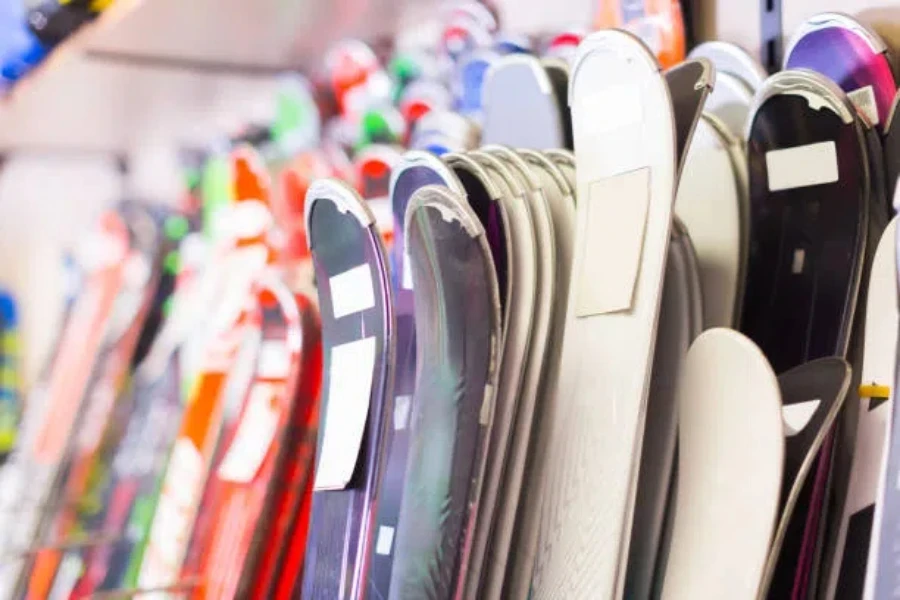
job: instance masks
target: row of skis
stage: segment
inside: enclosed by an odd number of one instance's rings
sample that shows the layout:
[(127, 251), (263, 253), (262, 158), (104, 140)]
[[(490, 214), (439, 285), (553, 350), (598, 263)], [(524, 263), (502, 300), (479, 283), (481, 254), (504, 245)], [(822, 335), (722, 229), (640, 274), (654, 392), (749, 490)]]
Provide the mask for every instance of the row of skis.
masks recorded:
[(702, 44), (668, 70), (636, 36), (620, 30), (555, 36), (536, 57), (521, 39), (499, 35), (491, 12), (465, 2), (448, 19), (438, 52), (397, 53), (387, 69), (361, 42), (346, 42), (332, 55), (326, 88), (335, 116), (321, 124), (325, 104), (292, 79), (278, 99), (274, 124), (250, 129), (203, 163), (201, 209), (187, 217), (132, 202), (106, 213), (73, 253), (65, 320), (51, 360), (29, 395), (15, 447), (0, 470), (0, 598), (190, 597), (195, 598), (666, 598), (891, 598), (897, 586), (897, 528), (900, 524), (900, 424), (892, 418), (898, 323), (896, 227), (890, 201), (900, 169), (900, 127), (895, 121), (896, 72), (885, 43), (863, 24), (838, 13), (813, 16), (793, 35), (783, 71), (768, 77), (751, 56), (727, 43)]

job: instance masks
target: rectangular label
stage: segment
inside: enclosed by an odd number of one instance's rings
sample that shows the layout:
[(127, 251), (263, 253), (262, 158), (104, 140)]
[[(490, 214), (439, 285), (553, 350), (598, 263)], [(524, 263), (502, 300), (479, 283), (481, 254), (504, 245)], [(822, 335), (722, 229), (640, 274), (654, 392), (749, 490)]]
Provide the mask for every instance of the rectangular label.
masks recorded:
[(856, 108), (869, 122), (870, 126), (876, 126), (880, 124), (880, 120), (873, 87), (868, 85), (848, 93), (847, 97)]
[(394, 413), (393, 418), (395, 431), (399, 431), (407, 429), (409, 421), (411, 404), (411, 396), (407, 395), (404, 395), (395, 397)]
[(632, 306), (642, 254), (649, 203), (650, 169), (645, 167), (591, 183), (585, 209), (586, 213), (583, 228), (580, 271), (577, 276), (576, 317), (583, 317), (629, 310)]
[(405, 249), (403, 254), (402, 275), (402, 285), (403, 289), (412, 290), (413, 288), (413, 280), (411, 262), (408, 249)]
[(327, 401), (327, 413), (324, 420), (323, 440), (315, 476), (314, 490), (343, 489), (350, 480), (356, 465), (367, 419), (372, 389), (376, 354), (376, 337), (371, 337), (332, 348)]
[(839, 178), (835, 142), (827, 141), (796, 147), (770, 151), (766, 153), (766, 162), (769, 191), (773, 192), (836, 182)]
[(633, 85), (615, 85), (606, 87), (594, 92), (582, 94), (578, 101), (579, 106), (584, 115), (590, 115), (590, 117), (580, 119), (587, 135), (593, 135), (627, 127), (643, 121), (643, 105), (639, 89)]
[(332, 299), (332, 308), (335, 319), (366, 310), (375, 306), (374, 288), (370, 269), (368, 264), (363, 264), (330, 278), (330, 284)]
[(387, 526), (380, 526), (377, 537), (376, 546), (376, 554), (384, 556), (390, 556), (392, 548), (392, 544), (394, 535), (394, 528)]
[(277, 393), (276, 386), (266, 383), (257, 383), (252, 388), (249, 394), (246, 408), (232, 442), (218, 469), (218, 475), (220, 479), (237, 483), (249, 483), (255, 478), (273, 442), (278, 426), (279, 412), (273, 401)]
[(278, 340), (263, 340), (260, 344), (258, 352), (257, 363), (257, 373), (260, 378), (269, 379), (282, 379), (288, 376), (290, 369), (290, 364), (291, 354), (284, 341)]

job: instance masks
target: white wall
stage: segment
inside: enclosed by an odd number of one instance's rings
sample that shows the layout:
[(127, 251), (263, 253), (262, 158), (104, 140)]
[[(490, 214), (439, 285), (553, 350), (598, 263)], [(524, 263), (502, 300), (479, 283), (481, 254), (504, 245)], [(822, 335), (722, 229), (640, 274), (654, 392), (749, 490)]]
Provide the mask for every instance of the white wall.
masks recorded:
[(23, 333), (25, 382), (32, 382), (42, 365), (59, 324), (63, 289), (61, 258), (65, 249), (71, 245), (79, 233), (87, 229), (103, 208), (110, 206), (121, 197), (121, 182), (114, 161), (104, 156), (53, 155), (24, 153), (10, 156), (0, 171), (0, 283), (11, 288), (18, 295)]

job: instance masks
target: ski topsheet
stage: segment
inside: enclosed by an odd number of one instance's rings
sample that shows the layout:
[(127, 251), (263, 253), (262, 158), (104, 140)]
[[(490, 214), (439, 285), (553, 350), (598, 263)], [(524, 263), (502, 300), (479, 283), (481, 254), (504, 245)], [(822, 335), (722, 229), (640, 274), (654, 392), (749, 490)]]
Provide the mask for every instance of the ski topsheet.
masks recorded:
[(110, 481), (105, 501), (108, 507), (94, 531), (101, 532), (122, 532), (122, 536), (103, 544), (92, 545), (84, 558), (84, 571), (75, 588), (76, 596), (88, 595), (100, 590), (112, 590), (134, 587), (136, 576), (131, 567), (143, 550), (160, 489), (161, 481), (171, 448), (176, 436), (183, 408), (179, 386), (178, 355), (172, 352), (163, 363), (163, 367), (158, 373), (138, 368), (132, 386), (133, 404), (134, 408), (121, 443), (112, 462)]
[(865, 598), (873, 598), (876, 576), (879, 571), (879, 541), (883, 533), (878, 524), (885, 508), (882, 499), (882, 489), (887, 483), (884, 478), (890, 442), (894, 397), (891, 380), (896, 369), (898, 336), (897, 268), (896, 243), (898, 225), (896, 216), (884, 233), (878, 245), (870, 275), (866, 312), (864, 357), (862, 368), (860, 395), (860, 416), (854, 465), (846, 509), (843, 518), (847, 532), (845, 549), (837, 555), (845, 555), (849, 548), (869, 547), (861, 556), (843, 556), (841, 569), (832, 575), (837, 577), (836, 594), (851, 594), (857, 598), (863, 590)]
[[(885, 459), (886, 463), (879, 486), (878, 503), (874, 523), (875, 532), (873, 548), (875, 565), (868, 575), (865, 593), (867, 598), (890, 598), (900, 586), (900, 572), (896, 567), (900, 558), (900, 547), (897, 543), (897, 534), (900, 529), (900, 487), (893, 483), (900, 480), (900, 420), (897, 413), (897, 406), (895, 402), (889, 420), (889, 432), (885, 450)], [(895, 260), (900, 266), (900, 229), (894, 241)], [(894, 391), (900, 381), (900, 371), (894, 363)], [(900, 270), (895, 273), (897, 285), (900, 286)]]
[(693, 344), (686, 358), (677, 388), (679, 435), (677, 489), (673, 515), (673, 529), (661, 596), (663, 600), (710, 598), (756, 599), (777, 515), (784, 454), (783, 430), (779, 387), (774, 372), (758, 347), (739, 333), (726, 329), (713, 329), (701, 334)]
[(306, 203), (306, 223), (316, 274), (325, 358), (324, 383), (313, 501), (302, 579), (296, 583), (303, 597), (358, 598), (364, 594), (370, 547), (381, 548), (390, 534), (373, 528), (378, 488), (386, 462), (386, 439), (393, 420), (394, 314), (387, 258), (371, 211), (355, 191), (337, 180), (319, 180), (310, 187)]
[(849, 99), (870, 125), (876, 127), (883, 132), (897, 86), (886, 44), (878, 34), (850, 16), (839, 13), (822, 13), (806, 20), (797, 28), (785, 51), (784, 69), (806, 68), (819, 72), (838, 84), (847, 94)]
[(662, 583), (656, 579), (656, 573), (663, 573), (668, 553), (664, 531), (667, 515), (673, 511), (674, 483), (678, 413), (676, 397), (677, 382), (691, 343), (703, 329), (703, 298), (701, 293), (698, 260), (685, 226), (676, 220), (673, 226), (662, 296), (644, 439), (641, 461), (625, 591), (625, 598), (649, 598), (653, 590)]
[[(748, 132), (751, 235), (741, 329), (763, 349), (776, 371), (784, 371), (818, 357), (847, 355), (862, 270), (870, 208), (870, 186), (865, 142), (861, 126), (840, 88), (811, 71), (787, 71), (774, 75), (759, 92)], [(831, 462), (831, 442), (826, 439), (816, 472), (802, 493), (787, 533), (771, 589), (772, 597), (784, 597), (792, 593), (803, 596), (818, 553), (822, 510)]]
[(497, 60), (487, 73), (483, 91), (484, 103), (484, 122), (482, 130), (482, 144), (503, 144), (537, 150), (566, 147), (566, 131), (562, 115), (566, 105), (560, 106), (549, 76), (538, 58), (524, 54), (510, 54)]
[(768, 595), (769, 586), (779, 560), (783, 542), (802, 491), (821, 448), (843, 405), (850, 383), (850, 369), (848, 364), (840, 358), (829, 357), (809, 362), (788, 371), (778, 378), (782, 397), (785, 441), (785, 456), (780, 505), (781, 510), (778, 524), (770, 550), (760, 595)]
[(726, 42), (712, 41), (697, 45), (689, 54), (689, 58), (707, 58), (716, 68), (716, 85), (706, 102), (705, 111), (714, 115), (727, 127), (733, 136), (743, 136), (749, 115), (755, 91), (761, 87), (767, 75), (761, 64), (752, 56), (742, 48)]
[[(511, 287), (509, 277), (509, 257), (512, 252), (511, 242), (509, 238), (509, 216), (500, 203), (501, 188), (478, 162), (465, 154), (447, 154), (442, 158), (453, 170), (463, 185), (468, 203), (482, 224), (491, 253), (498, 284), (503, 330), (509, 317), (509, 303)], [(497, 342), (502, 344), (502, 338)]]
[(481, 151), (468, 154), (484, 167), (501, 191), (499, 201), (509, 220), (508, 232), (511, 245), (509, 281), (510, 295), (502, 333), (502, 352), (500, 360), (500, 371), (481, 493), (477, 506), (478, 511), (470, 552), (465, 598), (475, 597), (478, 591), (500, 492), (501, 483), (519, 405), (530, 393), (524, 388), (528, 354), (533, 343), (543, 345), (538, 327), (535, 311), (540, 265), (536, 235), (536, 221), (541, 215), (536, 214), (530, 200), (536, 182), (529, 180), (500, 154)]
[(896, 259), (893, 253), (893, 241), (896, 231), (896, 220), (884, 230), (875, 252), (868, 278), (864, 325), (857, 320), (859, 329), (854, 333), (861, 353), (854, 356), (861, 370), (848, 397), (848, 402), (857, 402), (858, 419), (854, 439), (852, 462), (845, 505), (837, 525), (833, 560), (825, 590), (829, 598), (862, 597), (865, 587), (866, 574), (871, 543), (878, 485), (883, 469), (884, 451), (892, 405), (889, 381), (895, 367), (897, 330), (896, 273)]
[(565, 401), (556, 430), (545, 489), (540, 544), (533, 581), (535, 599), (592, 596), (618, 598), (622, 592), (652, 356), (675, 188), (677, 167), (675, 116), (666, 81), (651, 53), (631, 34), (614, 30), (595, 33), (582, 42), (574, 65), (571, 95), (578, 171), (578, 221), (558, 393)]
[(84, 400), (92, 375), (98, 367), (98, 360), (107, 347), (112, 310), (122, 285), (129, 243), (127, 226), (119, 215), (111, 211), (102, 215), (96, 228), (83, 241), (77, 252), (78, 265), (83, 271), (84, 284), (70, 311), (46, 380), (38, 382), (29, 399), (30, 410), (23, 426), (19, 447), (2, 468), (0, 487), (0, 550), (5, 558), (0, 563), (0, 599), (12, 598), (27, 564), (31, 545), (47, 512), (54, 483), (65, 460), (70, 455), (74, 434), (81, 419)]
[[(493, 555), (488, 593), (496, 589), (498, 577), (502, 577), (503, 593), (515, 597), (526, 597), (530, 587), (539, 534), (541, 491), (556, 411), (561, 404), (557, 394), (557, 384), (571, 270), (575, 221), (574, 180), (574, 161), (571, 156), (545, 154), (543, 160), (537, 152), (522, 151), (522, 155), (533, 166), (542, 165), (545, 172), (552, 177), (559, 190), (558, 194), (550, 193), (546, 195), (551, 213), (557, 263), (553, 271), (553, 279), (548, 283), (553, 286), (554, 293), (547, 350), (544, 360), (545, 371), (532, 416), (533, 430), (522, 469), (521, 497), (515, 497), (513, 488), (504, 487), (511, 496), (505, 499), (505, 504), (518, 503), (515, 514), (511, 516), (505, 508), (497, 535), (498, 553)], [(516, 550), (503, 555), (501, 549), (507, 546)], [(544, 191), (553, 187), (547, 182)], [(512, 469), (509, 476), (518, 476)]]
[(557, 284), (568, 276), (568, 264), (564, 262), (566, 257), (560, 257), (553, 216), (564, 202), (573, 207), (565, 178), (552, 162), (539, 152), (522, 150), (515, 153), (505, 148), (488, 148), (499, 156), (506, 156), (511, 165), (515, 165), (517, 172), (524, 172), (532, 190), (526, 195), (532, 205), (538, 254), (537, 270), (538, 282), (535, 309), (532, 323), (533, 331), (527, 364), (504, 467), (493, 522), (489, 534), (488, 550), (478, 598), (499, 598), (503, 593), (507, 568), (512, 554), (519, 550), (512, 545), (515, 524), (523, 490), (527, 457), (532, 444), (537, 405), (548, 400), (547, 387), (548, 369), (553, 362), (552, 321), (557, 303), (563, 295), (557, 291), (567, 289)]
[(472, 534), (498, 375), (501, 323), (497, 279), (482, 225), (463, 197), (444, 188), (430, 186), (421, 189), (413, 196), (408, 209), (405, 229), (416, 292), (416, 315), (419, 365), (411, 424), (411, 449), (399, 525), (394, 537), (395, 557), (390, 598), (455, 597), (463, 591), (467, 546)]
[(252, 360), (248, 361), (258, 342), (259, 324), (256, 314), (247, 308), (251, 286), (256, 276), (266, 268), (274, 256), (267, 240), (272, 219), (268, 207), (267, 180), (258, 156), (248, 150), (237, 150), (230, 159), (237, 200), (222, 210), (219, 226), (225, 236), (225, 251), (216, 265), (220, 295), (204, 336), (202, 362), (188, 399), (187, 404), (162, 482), (159, 498), (143, 550), (132, 559), (138, 562), (130, 567), (136, 575), (135, 586), (142, 590), (180, 586), (179, 575), (188, 553), (196, 524), (202, 530), (209, 522), (197, 521), (202, 516), (201, 505), (213, 490), (205, 490), (209, 472), (221, 456), (218, 448), (224, 425), (230, 425), (239, 409), (247, 379), (252, 373)]
[(695, 59), (681, 64), (668, 70), (665, 74), (675, 115), (677, 165), (676, 180), (680, 183), (680, 179), (692, 142), (695, 129), (707, 98), (714, 86), (715, 80), (715, 70), (707, 59)]
[(249, 597), (256, 569), (269, 537), (278, 533), (273, 529), (279, 515), (274, 511), (282, 485), (294, 485), (295, 481), (280, 481), (295, 450), (293, 427), (302, 428), (310, 411), (315, 410), (315, 401), (320, 383), (321, 353), (317, 324), (308, 299), (294, 295), (272, 275), (258, 280), (254, 288), (255, 307), (260, 313), (261, 338), (252, 381), (243, 404), (234, 435), (223, 449), (223, 457), (211, 478), (211, 484), (217, 484), (218, 493), (205, 508), (215, 525), (196, 573), (183, 573), (186, 578), (196, 574), (201, 582), (191, 595), (194, 599)]
[[(460, 194), (464, 193), (462, 185), (450, 169), (438, 158), (422, 152), (410, 151), (405, 154), (401, 163), (392, 171), (391, 196), (394, 218), (394, 243), (391, 250), (392, 282), (396, 315), (396, 351), (394, 413), (398, 418), (392, 418), (387, 463), (381, 485), (376, 521), (377, 529), (396, 530), (400, 511), (410, 440), (408, 417), (414, 396), (416, 371), (416, 349), (414, 303), (411, 263), (408, 257), (404, 232), (404, 220), (409, 201), (416, 190), (427, 185), (443, 185)], [(368, 576), (367, 594), (388, 597), (393, 563), (393, 548), (372, 553)]]
[[(36, 540), (40, 547), (36, 553), (26, 585), (29, 597), (42, 598), (50, 594), (63, 595), (69, 593), (77, 581), (81, 564), (75, 556), (68, 559), (65, 570), (60, 568), (65, 552), (60, 548), (72, 543), (93, 543), (97, 540), (85, 539), (80, 521), (86, 514), (85, 505), (96, 479), (105, 472), (120, 439), (122, 427), (130, 409), (129, 397), (124, 392), (160, 277), (161, 245), (159, 226), (150, 214), (137, 206), (125, 204), (119, 210), (129, 230), (130, 246), (118, 295), (113, 306), (107, 335), (108, 345), (98, 360), (97, 368), (86, 391), (82, 416), (73, 435), (71, 453), (63, 462), (51, 494), (52, 500), (45, 509), (45, 519)], [(86, 536), (97, 538), (102, 532), (87, 532)]]
[(743, 290), (744, 263), (746, 259), (746, 240), (741, 186), (735, 171), (728, 141), (711, 117), (704, 115), (698, 123), (679, 186), (675, 206), (676, 213), (688, 230), (698, 258), (703, 292), (704, 328), (733, 326), (738, 318), (738, 302)]
[[(885, 179), (882, 174), (885, 163), (891, 169), (890, 163), (884, 162), (879, 135), (887, 132), (892, 105), (897, 88), (890, 52), (885, 43), (876, 32), (848, 15), (837, 13), (823, 13), (809, 18), (796, 29), (785, 54), (785, 68), (804, 68), (816, 71), (838, 84), (845, 92), (866, 125), (872, 130), (869, 142), (869, 156), (872, 172), (873, 193), (878, 193), (876, 208), (882, 212), (888, 208), (897, 179)], [(881, 193), (886, 188), (889, 192)]]

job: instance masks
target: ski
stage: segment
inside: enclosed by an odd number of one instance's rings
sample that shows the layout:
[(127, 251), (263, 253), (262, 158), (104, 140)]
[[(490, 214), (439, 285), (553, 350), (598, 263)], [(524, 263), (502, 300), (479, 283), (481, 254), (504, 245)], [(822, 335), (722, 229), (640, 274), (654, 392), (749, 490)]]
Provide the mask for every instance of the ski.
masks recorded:
[(292, 583), (304, 597), (359, 598), (364, 594), (371, 546), (381, 547), (384, 530), (374, 531), (378, 487), (387, 461), (386, 443), (391, 422), (395, 357), (394, 312), (387, 258), (371, 212), (356, 192), (336, 180), (321, 180), (311, 185), (306, 202), (306, 227), (315, 269), (321, 314), (325, 360), (324, 382), (313, 500), (302, 578)]
[(411, 417), (411, 448), (399, 524), (394, 537), (395, 555), (390, 598), (453, 597), (463, 592), (468, 547), (471, 540), (497, 385), (501, 330), (500, 294), (495, 269), (484, 228), (465, 198), (445, 188), (430, 186), (420, 189), (409, 203), (405, 227), (416, 292), (416, 318), (419, 355), (414, 407)]
[(660, 598), (664, 600), (676, 600), (701, 597), (752, 600), (757, 598), (774, 527), (777, 519), (785, 451), (783, 432), (781, 398), (776, 376), (760, 349), (743, 335), (729, 329), (714, 329), (703, 333), (693, 343), (685, 360), (677, 388), (678, 422), (679, 435), (677, 489), (672, 516), (672, 535)]

